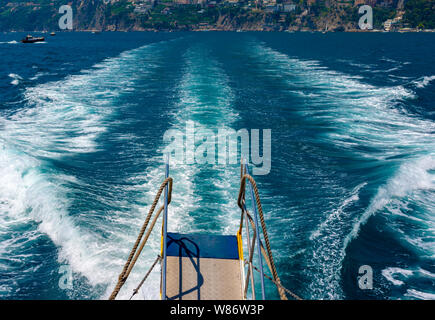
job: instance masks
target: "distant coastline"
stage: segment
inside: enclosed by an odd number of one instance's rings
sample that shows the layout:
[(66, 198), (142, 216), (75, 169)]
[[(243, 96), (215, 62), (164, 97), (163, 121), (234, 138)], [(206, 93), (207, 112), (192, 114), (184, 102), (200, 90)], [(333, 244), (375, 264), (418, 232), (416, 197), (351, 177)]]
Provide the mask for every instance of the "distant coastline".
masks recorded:
[[(435, 0), (351, 0), (347, 1), (293, 0), (134, 0), (93, 1), (75, 0), (69, 4), (74, 15), (72, 26), (74, 31), (92, 31), (96, 32), (107, 31), (147, 31), (151, 32), (164, 31), (258, 31), (311, 32), (435, 32), (435, 13), (433, 9)], [(0, 31), (25, 31), (34, 32), (38, 30), (53, 31), (60, 31), (59, 24), (60, 15), (59, 8), (65, 3), (61, 0), (41, 0), (37, 3), (14, 0), (7, 0), (0, 5)], [(358, 23), (362, 16), (359, 9), (368, 2), (372, 11), (372, 30), (361, 30)]]
[[(85, 29), (81, 30), (76, 29), (68, 31), (55, 31), (61, 33), (82, 32), (80, 33), (99, 33), (106, 32), (104, 33), (117, 32), (161, 32), (165, 33), (172, 32), (239, 32), (270, 32), (293, 33), (320, 33), (324, 34), (329, 33), (435, 33), (435, 29), (411, 29), (392, 31), (388, 31), (378, 29), (366, 30), (355, 29), (351, 30), (341, 31), (333, 31), (311, 30), (310, 29), (304, 30), (271, 30), (242, 29), (221, 29), (217, 28), (203, 29), (171, 29), (167, 30), (155, 29), (141, 29), (137, 30), (133, 29), (119, 30), (89, 30)], [(6, 31), (1, 31), (4, 33), (36, 33), (47, 34), (53, 31), (49, 30), (8, 30)]]

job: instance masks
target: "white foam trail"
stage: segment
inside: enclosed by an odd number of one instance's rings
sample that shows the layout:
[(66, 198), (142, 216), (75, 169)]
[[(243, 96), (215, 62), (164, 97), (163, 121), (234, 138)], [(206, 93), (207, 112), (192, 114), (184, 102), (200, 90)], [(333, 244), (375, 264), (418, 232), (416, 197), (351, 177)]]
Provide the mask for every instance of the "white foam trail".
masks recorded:
[[(299, 112), (308, 119), (322, 120), (328, 123), (332, 129), (325, 138), (339, 145), (358, 153), (353, 146), (361, 144), (372, 147), (373, 151), (372, 157), (383, 159), (396, 155), (404, 147), (422, 146), (424, 141), (433, 144), (430, 133), (434, 130), (434, 123), (413, 117), (409, 117), (400, 110), (393, 108), (399, 101), (416, 97), (413, 92), (401, 86), (379, 88), (361, 82), (353, 77), (331, 70), (319, 69), (317, 61), (303, 61), (291, 58), (284, 54), (263, 46), (257, 46), (255, 51), (258, 59), (271, 61), (271, 68), (278, 69), (287, 83), (290, 91), (307, 98), (307, 106)], [(367, 157), (367, 153), (363, 151), (358, 154), (363, 157)]]
[(325, 292), (328, 299), (340, 299), (342, 292), (340, 285), (341, 275), (339, 271), (341, 267), (341, 263), (345, 253), (341, 251), (342, 231), (349, 222), (349, 218), (346, 213), (347, 208), (359, 200), (360, 191), (366, 186), (366, 183), (361, 183), (352, 190), (343, 200), (327, 217), (311, 235), (310, 239), (313, 243), (313, 256), (309, 266), (311, 271), (316, 270), (316, 282), (310, 284), (310, 289), (314, 296), (325, 297)]
[(322, 222), (318, 229), (312, 233), (309, 240), (314, 240), (320, 236), (324, 232), (330, 232), (331, 225), (336, 225), (339, 221), (343, 220), (343, 214), (345, 214), (345, 209), (353, 203), (359, 200), (359, 193), (361, 189), (365, 187), (368, 184), (364, 182), (360, 184), (354, 188), (349, 196), (343, 200), (339, 207), (329, 214), (326, 220)]
[(435, 81), (435, 75), (431, 75), (433, 76), (425, 76), (417, 80), (413, 81), (413, 84), (418, 88), (424, 88), (430, 84), (434, 79)]
[[(199, 47), (187, 51), (184, 77), (180, 86), (180, 101), (178, 111), (175, 115), (175, 128), (182, 130), (187, 121), (194, 121), (197, 132), (206, 129), (212, 130), (216, 134), (218, 129), (230, 129), (232, 124), (237, 120), (238, 115), (231, 107), (234, 97), (229, 85), (229, 81), (217, 62)], [(197, 195), (200, 190), (216, 189), (216, 205), (205, 203), (200, 198), (197, 202), (197, 206), (207, 207), (210, 213), (221, 222), (223, 228), (234, 235), (236, 229), (232, 227), (236, 191), (233, 182), (237, 181), (237, 172), (232, 165), (214, 166), (210, 169), (218, 175), (199, 182), (195, 189)], [(200, 164), (177, 166), (176, 170), (188, 172), (192, 182), (202, 169), (207, 169), (207, 165), (201, 168)], [(201, 229), (196, 230), (190, 226), (188, 231), (193, 232), (201, 231)]]
[[(39, 232), (49, 235), (53, 242), (61, 247), (59, 261), (68, 260), (73, 268), (78, 271), (86, 269), (94, 270), (96, 266), (87, 249), (89, 237), (80, 233), (67, 213), (68, 203), (64, 196), (64, 190), (60, 185), (62, 179), (57, 179), (41, 172), (41, 162), (24, 154), (11, 150), (0, 140), (0, 207), (2, 226), (5, 233), (18, 226), (33, 221), (37, 222)], [(0, 246), (10, 255), (15, 255), (11, 242), (2, 242)], [(30, 230), (21, 235), (21, 240), (31, 241), (33, 237), (29, 236), (34, 232)], [(91, 277), (91, 281), (98, 282), (98, 278)], [(99, 272), (95, 269), (94, 276), (98, 277)], [(12, 241), (17, 242), (17, 238)]]
[(408, 277), (412, 275), (413, 275), (413, 271), (400, 268), (396, 268), (390, 267), (392, 268), (387, 268), (382, 270), (382, 275), (390, 282), (394, 285), (397, 286), (401, 286), (405, 283), (403, 281), (396, 278), (394, 276), (399, 275), (407, 278)]
[(132, 64), (137, 54), (147, 48), (142, 48), (122, 53), (119, 57), (106, 59), (99, 68), (95, 68), (84, 74), (70, 76), (63, 80), (52, 82), (28, 88), (24, 94), (29, 106), (6, 119), (0, 119), (0, 123), (4, 128), (2, 136), (8, 143), (18, 149), (34, 155), (54, 158), (63, 156), (69, 153), (85, 153), (97, 151), (96, 138), (107, 129), (109, 116), (117, 110), (116, 98), (134, 85), (134, 80), (142, 75), (134, 71), (138, 68)]
[[(377, 212), (383, 209), (394, 209), (390, 206), (395, 203), (401, 206), (404, 204), (401, 199), (411, 195), (415, 198), (422, 197), (434, 203), (435, 199), (433, 193), (425, 193), (425, 191), (433, 192), (435, 189), (435, 175), (432, 170), (435, 170), (435, 156), (428, 155), (413, 161), (405, 162), (399, 169), (395, 176), (390, 179), (384, 186), (380, 187), (377, 193), (366, 210), (355, 222), (351, 231), (344, 240), (344, 249), (358, 235), (361, 225), (365, 224), (370, 217)], [(404, 235), (405, 239), (416, 247), (426, 251), (429, 255), (435, 255), (435, 241), (433, 235), (429, 235), (425, 241), (420, 241), (421, 239), (415, 235), (411, 237)], [(424, 220), (419, 220), (424, 223), (429, 230), (435, 231), (435, 222), (433, 209), (429, 205), (427, 214)], [(414, 213), (412, 212), (405, 214), (398, 207), (399, 211), (389, 210), (393, 214), (407, 215)], [(409, 216), (410, 219), (416, 219), (412, 216)], [(400, 200), (395, 202), (395, 198)]]
[(411, 297), (423, 300), (435, 300), (435, 294), (431, 293), (424, 292), (413, 289), (408, 289), (406, 294), (404, 295)]
[(36, 75), (28, 79), (33, 81), (35, 80), (39, 80), (38, 79), (44, 76), (56, 75), (56, 73), (40, 72), (39, 72), (35, 74)]
[[(413, 282), (418, 281), (433, 281), (435, 278), (435, 274), (421, 268), (411, 268), (407, 269), (396, 267), (389, 267), (382, 270), (382, 274), (385, 279), (395, 286), (401, 286), (408, 285), (412, 288), (414, 286)], [(433, 293), (427, 293), (418, 291), (414, 289), (407, 289), (407, 294), (404, 296), (411, 296), (420, 299), (430, 299), (430, 297), (435, 296)]]
[[(311, 239), (321, 243), (321, 250), (314, 249), (312, 260), (314, 267), (320, 261), (325, 261), (327, 266), (332, 266), (333, 272), (319, 270), (319, 275), (310, 273), (307, 277), (313, 279), (310, 294), (318, 298), (341, 298), (341, 291), (339, 281), (342, 264), (347, 246), (357, 235), (361, 226), (369, 217), (392, 201), (392, 197), (403, 197), (415, 191), (432, 190), (433, 186), (432, 169), (434, 160), (432, 154), (435, 149), (435, 141), (433, 137), (435, 126), (433, 122), (410, 115), (398, 107), (403, 99), (415, 99), (415, 93), (401, 86), (389, 87), (377, 87), (361, 82), (360, 79), (320, 67), (318, 61), (307, 61), (291, 58), (284, 54), (263, 45), (253, 44), (249, 53), (263, 64), (266, 60), (269, 66), (264, 70), (278, 75), (286, 82), (290, 92), (307, 100), (303, 107), (298, 112), (308, 120), (321, 121), (328, 124), (330, 130), (318, 139), (324, 139), (331, 143), (361, 157), (385, 161), (405, 153), (414, 155), (413, 159), (407, 160), (398, 174), (386, 186), (381, 188), (365, 212), (354, 220), (349, 220), (345, 223), (339, 218), (344, 216), (343, 212), (346, 208), (346, 200), (339, 208), (335, 215), (328, 215), (318, 230), (312, 232)], [(421, 201), (431, 211), (430, 199)], [(426, 226), (433, 232), (433, 218)], [(418, 241), (415, 246), (423, 246), (426, 241)], [(355, 201), (357, 195), (351, 195), (348, 201)], [(435, 247), (431, 240), (425, 249), (429, 246)], [(431, 80), (427, 79), (421, 83), (425, 85)], [(356, 147), (364, 146), (363, 150)], [(364, 150), (370, 148), (370, 153)], [(337, 240), (329, 242), (331, 238)], [(431, 239), (429, 235), (425, 240)], [(323, 269), (323, 265), (317, 267)]]
[(17, 85), (21, 82), (19, 81), (22, 80), (22, 77), (17, 74), (12, 73), (8, 76), (12, 79), (11, 84), (16, 86)]
[[(179, 101), (173, 117), (171, 129), (176, 129), (184, 133), (187, 121), (193, 121), (197, 130), (208, 128), (214, 131), (218, 128), (227, 128), (236, 120), (237, 114), (232, 110), (231, 105), (233, 96), (228, 84), (228, 80), (216, 61), (197, 46), (188, 50), (184, 56), (184, 71), (179, 87)], [(173, 232), (191, 233), (209, 231), (206, 224), (197, 224), (192, 214), (197, 210), (206, 208), (208, 213), (221, 222), (225, 231), (235, 234), (237, 229), (231, 227), (236, 223), (231, 214), (236, 211), (236, 198), (237, 192), (234, 192), (234, 186), (231, 181), (237, 181), (238, 175), (237, 170), (235, 173), (237, 178), (233, 180), (232, 171), (227, 167), (213, 167), (218, 176), (215, 180), (198, 181), (198, 177), (201, 171), (207, 168), (195, 163), (191, 165), (180, 163), (170, 163), (170, 175), (174, 180), (174, 184), (171, 204), (169, 208), (169, 216), (168, 231)], [(145, 174), (146, 183), (143, 187), (146, 191), (144, 202), (149, 203), (153, 200), (158, 187), (164, 179), (163, 158), (157, 158), (152, 162), (156, 163), (156, 167), (151, 167)], [(160, 276), (159, 272), (154, 272), (147, 281), (148, 285), (143, 291), (143, 296), (147, 299), (158, 299)], [(145, 249), (143, 257), (149, 267), (160, 247), (160, 230), (156, 231), (153, 236), (151, 246)], [(204, 202), (201, 196), (201, 191), (208, 188), (216, 191), (217, 200), (222, 202), (218, 205)], [(163, 143), (159, 151), (163, 152), (165, 146)], [(124, 292), (120, 294), (120, 299), (125, 298)]]
[(419, 267), (418, 272), (421, 274), (426, 277), (430, 279), (435, 279), (435, 274), (421, 268), (420, 269)]

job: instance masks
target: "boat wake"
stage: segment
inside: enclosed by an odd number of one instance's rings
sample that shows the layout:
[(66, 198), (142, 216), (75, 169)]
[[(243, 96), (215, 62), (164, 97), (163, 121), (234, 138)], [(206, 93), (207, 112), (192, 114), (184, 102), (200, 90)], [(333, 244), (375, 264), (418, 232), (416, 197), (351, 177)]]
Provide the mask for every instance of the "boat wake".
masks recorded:
[(10, 41), (4, 42), (0, 42), (0, 44), (16, 44), (20, 43), (14, 40)]
[[(377, 87), (364, 83), (360, 79), (325, 68), (316, 61), (306, 61), (290, 57), (263, 44), (255, 44), (251, 56), (263, 63), (268, 62), (267, 72), (274, 72), (287, 86), (290, 93), (303, 99), (300, 107), (297, 111), (305, 120), (328, 128), (323, 132), (317, 133), (316, 140), (332, 144), (356, 158), (366, 161), (376, 161), (385, 168), (400, 167), (388, 182), (384, 181), (370, 201), (370, 205), (363, 211), (354, 206), (359, 200), (359, 194), (367, 185), (371, 190), (372, 186), (369, 180), (359, 183), (342, 201), (336, 208), (325, 215), (316, 230), (311, 233), (310, 239), (313, 243), (311, 254), (306, 251), (307, 279), (312, 279), (309, 292), (312, 298), (323, 299), (343, 298), (341, 283), (341, 268), (349, 243), (358, 236), (361, 228), (374, 213), (388, 211), (396, 216), (399, 212), (410, 219), (417, 217), (411, 210), (404, 210), (410, 201), (417, 203), (426, 210), (421, 210), (421, 219), (425, 221), (415, 234), (410, 230), (397, 229), (395, 234), (425, 254), (433, 255), (429, 248), (434, 248), (433, 204), (434, 172), (434, 157), (435, 145), (432, 134), (435, 129), (434, 123), (409, 114), (401, 106), (404, 100), (415, 99), (416, 93), (402, 86), (388, 87)], [(425, 77), (416, 87), (427, 85), (432, 79)]]
[(11, 73), (10, 75), (9, 73), (9, 78), (13, 79), (12, 80), (10, 84), (15, 86), (19, 84), (22, 79), (22, 77), (17, 74), (15, 74)]
[[(83, 276), (91, 286), (106, 286), (116, 279), (133, 238), (127, 231), (142, 224), (133, 204), (117, 203), (112, 199), (99, 199), (97, 185), (89, 185), (74, 175), (63, 174), (56, 162), (82, 154), (96, 153), (100, 149), (98, 138), (107, 131), (122, 106), (119, 98), (129, 93), (137, 80), (152, 73), (152, 59), (158, 59), (160, 50), (166, 45), (162, 42), (125, 52), (114, 58), (109, 58), (93, 68), (59, 81), (47, 83), (27, 88), (24, 93), (26, 107), (9, 113), (0, 118), (0, 201), (1, 222), (0, 233), (0, 261), (7, 261), (0, 266), (3, 273), (14, 272), (14, 260), (33, 260), (32, 254), (26, 258), (19, 255), (20, 246), (47, 235), (58, 249), (57, 263), (70, 265), (76, 280)], [(94, 193), (97, 199), (115, 208), (102, 220), (96, 212), (76, 212), (73, 203), (77, 194), (80, 199), (82, 191)], [(70, 297), (87, 297), (78, 287), (69, 293)], [(4, 278), (0, 282), (1, 288), (10, 288), (14, 285)], [(143, 65), (139, 73), (137, 64)], [(117, 232), (123, 226), (124, 232)], [(12, 290), (6, 294), (14, 295)]]
[[(238, 172), (236, 168), (226, 166), (220, 167), (197, 163), (193, 164), (180, 163), (173, 159), (170, 165), (170, 175), (174, 180), (172, 201), (169, 207), (169, 216), (168, 231), (184, 233), (206, 232), (227, 232), (233, 235), (236, 231), (234, 215), (238, 217), (235, 195), (237, 187)], [(175, 111), (170, 114), (170, 130), (178, 130), (185, 133), (187, 123), (194, 123), (195, 135), (206, 129), (211, 130), (226, 128), (236, 120), (237, 114), (231, 109), (232, 99), (232, 93), (228, 84), (228, 80), (216, 60), (201, 46), (196, 46), (188, 49), (183, 55), (183, 70), (181, 79), (177, 88), (178, 100), (175, 107)], [(164, 157), (154, 159), (155, 166), (148, 169), (145, 174), (147, 183), (143, 188), (147, 190), (144, 202), (151, 203), (155, 196), (156, 188), (164, 179), (164, 172), (163, 167)], [(147, 281), (149, 285), (143, 288), (143, 297), (137, 298), (156, 299), (160, 281), (160, 273), (155, 270)], [(160, 234), (157, 229), (149, 245), (143, 254), (150, 266), (160, 245)], [(186, 157), (193, 157), (192, 150), (186, 149)], [(166, 145), (162, 144), (159, 150), (163, 156)], [(190, 135), (185, 139), (194, 139)], [(199, 141), (195, 140), (197, 145)]]
[(427, 87), (434, 79), (435, 81), (435, 75), (431, 75), (433, 76), (425, 76), (418, 79), (413, 82), (414, 86), (421, 89)]

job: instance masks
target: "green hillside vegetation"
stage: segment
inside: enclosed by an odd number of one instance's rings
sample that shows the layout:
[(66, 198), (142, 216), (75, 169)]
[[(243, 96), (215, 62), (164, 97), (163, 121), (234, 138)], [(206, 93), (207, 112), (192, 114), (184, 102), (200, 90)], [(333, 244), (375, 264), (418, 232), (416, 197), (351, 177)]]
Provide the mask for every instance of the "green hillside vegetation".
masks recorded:
[[(22, 30), (47, 29), (56, 24), (59, 18), (57, 14), (57, 10), (61, 5), (59, 1), (35, 0), (32, 2), (39, 5), (36, 7), (27, 6), (7, 7), (4, 5), (6, 4), (0, 5), (0, 29), (3, 30), (24, 29)], [(28, 2), (26, 1), (10, 1), (18, 4)]]
[[(351, 4), (343, 6), (343, 1), (328, 1), (318, 0), (308, 5), (307, 0), (294, 1), (297, 5), (296, 10), (292, 12), (268, 12), (264, 6), (254, 11), (256, 5), (254, 0), (244, 0), (236, 4), (221, 2), (214, 6), (206, 6), (194, 4), (188, 5), (179, 5), (170, 0), (161, 0), (147, 12), (136, 13), (134, 4), (129, 0), (123, 0), (106, 4), (101, 0), (70, 0), (74, 13), (74, 26), (76, 30), (89, 30), (93, 29), (114, 30), (176, 30), (180, 29), (185, 30), (211, 28), (218, 28), (226, 30), (233, 30), (243, 28), (254, 30), (285, 30), (289, 29), (296, 30), (304, 29), (317, 30), (324, 30), (327, 26), (329, 30), (342, 31), (358, 29), (359, 14), (358, 7)], [(65, 0), (34, 0), (30, 2), (26, 0), (0, 0), (0, 31), (15, 30), (19, 31), (28, 30), (57, 30), (60, 16), (58, 12), (60, 6), (65, 4)], [(435, 0), (406, 0), (405, 5), (405, 14), (403, 18), (403, 25), (423, 29), (435, 29)], [(374, 29), (382, 29), (384, 21), (396, 17), (397, 11), (394, 6), (386, 6), (379, 0), (374, 8)]]
[(424, 28), (429, 29), (435, 29), (435, 0), (410, 0), (406, 2), (405, 7), (406, 12), (404, 16), (404, 21), (414, 28), (418, 27), (422, 29)]
[(396, 10), (392, 8), (379, 7), (375, 7), (374, 9), (373, 7), (373, 25), (375, 29), (381, 29), (382, 27), (383, 22), (384, 22), (388, 19), (393, 19), (396, 15)]
[(134, 8), (129, 2), (125, 1), (121, 1), (114, 3), (115, 4), (109, 6), (111, 15), (114, 16), (122, 17), (126, 17), (134, 11)]

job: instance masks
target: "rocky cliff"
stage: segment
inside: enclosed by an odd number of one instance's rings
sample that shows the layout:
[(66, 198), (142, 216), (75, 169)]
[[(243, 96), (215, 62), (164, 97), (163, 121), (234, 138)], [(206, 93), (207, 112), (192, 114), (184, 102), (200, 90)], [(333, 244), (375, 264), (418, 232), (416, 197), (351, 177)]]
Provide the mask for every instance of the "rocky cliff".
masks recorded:
[(357, 0), (348, 1), (318, 0), (300, 0), (294, 1), (295, 5), (294, 10), (287, 12), (277, 7), (263, 5), (256, 8), (256, 2), (252, 0), (243, 0), (237, 3), (219, 2), (215, 4), (178, 4), (170, 0), (144, 0), (140, 1), (124, 0), (74, 0), (67, 2), (63, 0), (35, 0), (28, 2), (21, 0), (5, 0), (0, 3), (0, 31), (9, 31), (58, 30), (59, 10), (60, 6), (67, 4), (72, 7), (74, 15), (74, 30), (134, 31), (157, 30), (269, 30), (282, 31), (286, 30), (353, 31), (357, 30), (359, 17), (358, 9), (364, 2), (373, 6), (374, 14), (374, 28), (382, 28), (383, 22), (405, 12), (404, 26), (426, 28), (434, 28), (435, 0), (381, 0), (369, 0), (365, 1)]

